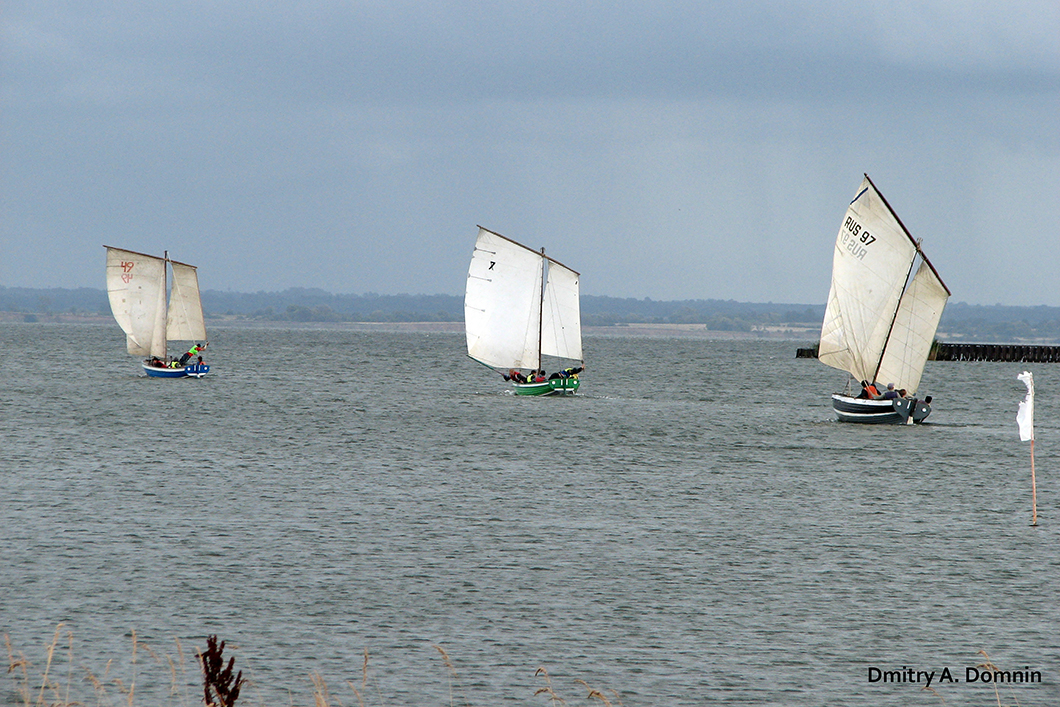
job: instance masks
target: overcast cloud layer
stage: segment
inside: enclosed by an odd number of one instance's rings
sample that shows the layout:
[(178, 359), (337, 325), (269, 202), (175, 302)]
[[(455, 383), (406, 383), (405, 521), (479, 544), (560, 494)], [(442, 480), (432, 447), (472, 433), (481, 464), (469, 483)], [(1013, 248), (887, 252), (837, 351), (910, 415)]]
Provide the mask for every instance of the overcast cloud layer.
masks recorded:
[(477, 223), (538, 248), (583, 273), (583, 293), (626, 297), (823, 303), (827, 296), (834, 239), (847, 205), (867, 171), (924, 248), (959, 302), (1060, 306), (1060, 2), (680, 2), (676, 3), (266, 2), (96, 2), (7, 1), (2, 14), (0, 286), (104, 287), (104, 243), (197, 263), (203, 288), (252, 291), (316, 286), (337, 293), (462, 293)]

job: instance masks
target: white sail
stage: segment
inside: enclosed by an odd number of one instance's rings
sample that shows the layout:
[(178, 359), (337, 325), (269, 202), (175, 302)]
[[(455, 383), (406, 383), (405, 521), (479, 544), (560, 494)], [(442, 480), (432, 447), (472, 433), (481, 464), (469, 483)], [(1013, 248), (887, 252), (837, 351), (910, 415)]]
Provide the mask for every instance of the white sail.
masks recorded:
[(928, 263), (923, 261), (902, 297), (894, 324), (884, 352), (877, 377), (881, 383), (894, 383), (896, 389), (906, 389), (908, 395), (914, 394), (918, 387), (942, 313), (949, 296), (949, 292)]
[(469, 356), (487, 365), (499, 368), (537, 368), (541, 356), (539, 351), (543, 255), (481, 227), (469, 268), (465, 297), (465, 329)]
[(832, 281), (822, 328), (818, 357), (824, 364), (849, 372), (858, 380), (873, 380), (917, 250), (916, 245), (866, 175), (857, 195), (850, 205), (841, 224), (834, 251)]
[(130, 355), (164, 357), (166, 353), (165, 337), (166, 297), (165, 285), (166, 261), (161, 258), (115, 248), (107, 247), (107, 286), (112, 312), (119, 325), (127, 335), (127, 349)]
[(542, 314), (542, 327), (541, 354), (582, 361), (582, 351), (580, 316), (579, 274), (553, 260), (549, 260), (547, 281), (545, 287)]
[(190, 340), (206, 340), (204, 318), (199, 291), (196, 267), (174, 261), (170, 261), (173, 271), (173, 278), (166, 329), (166, 335), (169, 340), (183, 341)]

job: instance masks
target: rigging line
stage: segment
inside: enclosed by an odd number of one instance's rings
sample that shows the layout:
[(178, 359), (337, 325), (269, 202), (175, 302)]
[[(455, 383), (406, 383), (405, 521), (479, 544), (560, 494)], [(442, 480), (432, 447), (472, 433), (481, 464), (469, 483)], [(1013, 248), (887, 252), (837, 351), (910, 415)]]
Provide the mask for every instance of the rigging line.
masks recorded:
[(493, 367), (475, 358), (469, 354), (467, 354), (468, 358), (488, 368), (495, 373), (503, 377), (505, 374)]

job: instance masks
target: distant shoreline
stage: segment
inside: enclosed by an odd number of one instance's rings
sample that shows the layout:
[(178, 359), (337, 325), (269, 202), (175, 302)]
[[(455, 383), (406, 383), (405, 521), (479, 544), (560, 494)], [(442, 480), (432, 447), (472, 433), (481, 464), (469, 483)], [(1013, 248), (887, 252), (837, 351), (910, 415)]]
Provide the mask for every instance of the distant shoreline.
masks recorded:
[[(772, 340), (815, 341), (819, 335), (819, 325), (804, 327), (792, 325), (762, 326), (749, 331), (710, 330), (703, 324), (637, 323), (622, 324), (607, 326), (582, 326), (583, 334), (590, 336), (631, 338), (679, 338), (737, 340)], [(445, 322), (300, 322), (249, 319), (230, 316), (207, 318), (207, 326), (211, 328), (242, 328), (308, 330), (336, 330), (374, 332), (395, 332), (464, 334), (463, 321)], [(112, 317), (104, 315), (81, 314), (0, 312), (0, 323), (92, 325), (118, 327)]]
[[(202, 293), (208, 326), (250, 326), (348, 329), (366, 331), (461, 331), (464, 314), (463, 298), (456, 295), (334, 295), (322, 290), (293, 288), (280, 292), (237, 293), (207, 290)], [(684, 337), (723, 339), (787, 339), (811, 342), (818, 340), (825, 304), (752, 303), (729, 300), (664, 301), (584, 295), (580, 299), (582, 328), (589, 336)], [(958, 302), (948, 304), (939, 322), (937, 339), (949, 343), (993, 343), (1043, 345), (1060, 345), (1060, 307), (979, 306)], [(75, 290), (11, 288), (0, 287), (0, 322), (112, 322), (107, 291), (83, 287)]]
[[(766, 324), (751, 324), (749, 330), (711, 329), (704, 323), (635, 322), (606, 325), (586, 325), (583, 319), (582, 334), (591, 337), (635, 338), (680, 338), (710, 340), (760, 340), (791, 341), (813, 343), (820, 338), (820, 322), (797, 322)], [(206, 318), (207, 328), (247, 328), (293, 330), (337, 330), (371, 332), (464, 334), (463, 321), (298, 321), (252, 318), (241, 315), (226, 314)], [(56, 324), (118, 327), (111, 315), (82, 313), (36, 313), (0, 311), (0, 324), (52, 325)], [(935, 337), (938, 341), (953, 344), (981, 343), (989, 344), (1060, 345), (1057, 336), (996, 336), (940, 330)]]

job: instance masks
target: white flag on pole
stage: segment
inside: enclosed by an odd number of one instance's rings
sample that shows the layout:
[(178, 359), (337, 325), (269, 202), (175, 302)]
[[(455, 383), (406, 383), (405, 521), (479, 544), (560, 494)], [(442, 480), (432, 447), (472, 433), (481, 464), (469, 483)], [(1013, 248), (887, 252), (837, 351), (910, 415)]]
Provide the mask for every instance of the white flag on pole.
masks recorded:
[(1019, 409), (1016, 418), (1019, 428), (1020, 437), (1021, 441), (1030, 441), (1034, 439), (1033, 408), (1034, 410), (1034, 386), (1032, 373), (1025, 371), (1016, 377), (1025, 383), (1028, 391), (1025, 400), (1019, 404)]

